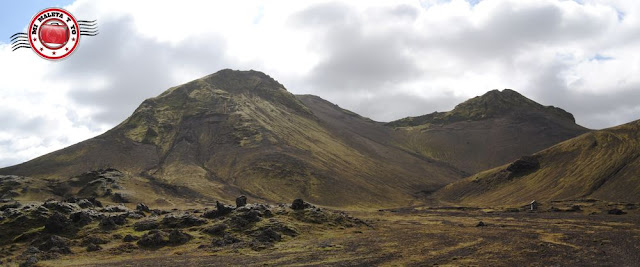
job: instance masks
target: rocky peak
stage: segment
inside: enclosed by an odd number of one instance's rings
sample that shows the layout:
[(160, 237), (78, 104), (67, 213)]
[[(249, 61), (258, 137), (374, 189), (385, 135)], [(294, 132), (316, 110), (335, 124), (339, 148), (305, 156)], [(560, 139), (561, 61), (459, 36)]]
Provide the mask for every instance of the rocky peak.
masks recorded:
[(535, 113), (543, 114), (565, 120), (571, 123), (576, 123), (573, 115), (559, 108), (551, 106), (543, 106), (513, 90), (509, 89), (505, 89), (501, 91), (496, 89), (488, 92), (481, 96), (477, 96), (457, 105), (454, 109), (448, 112), (436, 112), (422, 116), (405, 118), (397, 121), (390, 122), (389, 125), (394, 127), (415, 126), (430, 123), (450, 123), (460, 121), (475, 121), (505, 116), (524, 116)]

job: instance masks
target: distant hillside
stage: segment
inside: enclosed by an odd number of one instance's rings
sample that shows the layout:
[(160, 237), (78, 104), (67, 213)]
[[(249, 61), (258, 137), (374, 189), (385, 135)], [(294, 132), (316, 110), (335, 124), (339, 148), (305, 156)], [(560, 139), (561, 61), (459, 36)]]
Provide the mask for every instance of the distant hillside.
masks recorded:
[(564, 142), (504, 166), (483, 172), (448, 186), (434, 194), (442, 200), (471, 204), (488, 205), (524, 204), (534, 199), (540, 201), (590, 198), (611, 201), (640, 202), (640, 121), (635, 121), (624, 125), (588, 133)]
[(502, 91), (494, 90), (468, 100), (456, 106), (451, 112), (438, 112), (416, 117), (410, 117), (388, 123), (388, 126), (395, 127), (399, 135), (403, 135), (399, 145), (407, 150), (438, 160), (447, 162), (469, 174), (501, 165), (576, 136), (589, 130), (576, 124), (573, 115), (559, 108), (541, 105), (510, 89), (506, 89)]
[[(335, 206), (393, 206), (410, 204), (417, 192), (430, 192), (463, 177), (462, 173), (446, 164), (404, 151), (387, 143), (386, 136), (393, 133), (391, 129), (347, 111), (316, 97), (302, 96), (298, 99), (275, 80), (262, 72), (224, 70), (170, 89), (158, 96), (144, 101), (127, 120), (104, 134), (24, 163), (0, 170), (0, 174), (14, 174), (58, 181), (65, 181), (86, 171), (110, 167), (123, 172), (126, 176), (119, 183), (123, 188), (113, 190), (131, 198), (149, 202), (166, 203), (221, 200), (232, 201), (240, 194), (269, 201), (287, 202), (299, 197), (317, 204)], [(87, 186), (74, 181), (73, 188)]]

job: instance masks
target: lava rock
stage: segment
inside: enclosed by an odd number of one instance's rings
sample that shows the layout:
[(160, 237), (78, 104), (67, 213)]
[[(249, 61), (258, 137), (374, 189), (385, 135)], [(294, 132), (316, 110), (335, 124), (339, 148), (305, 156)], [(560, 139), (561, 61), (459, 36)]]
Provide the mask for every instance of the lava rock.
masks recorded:
[(212, 245), (218, 247), (220, 247), (232, 244), (241, 242), (241, 240), (229, 234), (225, 234), (222, 238), (214, 238), (212, 241)]
[(50, 201), (46, 201), (43, 205), (44, 206), (50, 210), (52, 210), (64, 213), (70, 213), (79, 209), (80, 207), (75, 203), (66, 203), (53, 200), (48, 200)]
[(169, 236), (167, 233), (157, 230), (152, 230), (147, 233), (143, 235), (137, 243), (139, 246), (144, 247), (148, 247), (152, 248), (166, 246), (169, 242)]
[(192, 236), (179, 230), (175, 229), (169, 233), (169, 242), (170, 244), (175, 245), (183, 244), (189, 241), (192, 237)]
[(150, 209), (146, 204), (142, 203), (138, 203), (136, 206), (136, 210), (142, 212), (148, 212), (148, 213), (152, 211)]
[(143, 231), (156, 229), (159, 227), (159, 223), (157, 221), (153, 220), (141, 220), (143, 221), (139, 221), (134, 224), (134, 230), (139, 231)]
[(308, 207), (308, 203), (306, 203), (301, 199), (295, 199), (292, 203), (291, 208), (294, 210), (302, 210)]
[(222, 235), (226, 232), (224, 231), (229, 227), (225, 224), (220, 223), (204, 229), (203, 231), (208, 234), (221, 236)]
[(621, 215), (626, 214), (626, 212), (622, 210), (615, 208), (610, 210), (609, 209), (608, 214), (617, 215)]
[(87, 249), (86, 247), (87, 252), (90, 252), (102, 250), (102, 247), (98, 245), (91, 243), (87, 246)]
[(40, 243), (37, 247), (39, 250), (44, 251), (55, 252), (63, 254), (71, 254), (71, 251), (69, 247), (69, 240), (65, 238), (56, 235), (52, 235), (43, 240), (42, 239)]
[(46, 219), (44, 230), (49, 233), (59, 233), (64, 231), (70, 226), (70, 222), (68, 218), (64, 215), (58, 212), (56, 212), (48, 218)]
[(246, 205), (247, 203), (247, 197), (243, 195), (236, 198), (236, 207), (242, 207)]
[(120, 205), (116, 206), (107, 206), (100, 211), (109, 213), (124, 212), (129, 212), (130, 210), (124, 206)]
[(219, 216), (223, 216), (232, 212), (233, 210), (233, 208), (217, 201), (216, 202), (216, 209)]
[(21, 207), (21, 204), (19, 202), (15, 202), (13, 203), (7, 204), (0, 206), (0, 211), (4, 211), (8, 209), (16, 209)]
[(476, 223), (476, 227), (483, 227), (488, 225), (486, 224), (482, 221), (480, 221), (480, 223), (479, 221), (477, 225)]
[(79, 226), (85, 226), (91, 223), (93, 219), (89, 212), (84, 211), (80, 211), (78, 212), (72, 213), (70, 216), (71, 221), (75, 224)]
[(132, 234), (127, 234), (123, 239), (124, 242), (132, 242), (137, 240), (140, 238), (130, 235)]
[(277, 242), (282, 240), (282, 236), (277, 232), (270, 228), (260, 228), (255, 234), (255, 239), (260, 242), (266, 243), (270, 243)]
[(94, 204), (88, 200), (86, 199), (81, 199), (76, 202), (76, 204), (81, 208), (90, 208), (94, 207)]
[(103, 217), (100, 222), (100, 227), (104, 228), (109, 230), (114, 229), (119, 225), (123, 225), (126, 224), (126, 220), (127, 214), (120, 214), (122, 215), (109, 216)]
[(190, 214), (185, 214), (179, 215), (169, 214), (163, 218), (161, 223), (165, 226), (171, 228), (178, 228), (194, 226), (202, 225), (207, 223), (207, 220), (200, 218)]

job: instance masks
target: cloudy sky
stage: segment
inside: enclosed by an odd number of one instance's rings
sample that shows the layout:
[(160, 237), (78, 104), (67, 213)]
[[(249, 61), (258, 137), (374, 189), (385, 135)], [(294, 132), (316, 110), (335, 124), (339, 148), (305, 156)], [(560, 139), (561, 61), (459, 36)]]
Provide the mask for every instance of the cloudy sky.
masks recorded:
[[(316, 94), (341, 106), (376, 120), (386, 121), (438, 111), (450, 110), (459, 102), (492, 89), (512, 88), (541, 104), (559, 106), (574, 114), (579, 124), (596, 129), (640, 119), (640, 0), (529, 0), (317, 1), (41, 1), (3, 2), (3, 15), (0, 20), (0, 167), (15, 164), (100, 134), (124, 120), (144, 99), (157, 95), (168, 88), (226, 68), (261, 70), (283, 83), (291, 92), (298, 94)], [(40, 10), (51, 6), (63, 6), (79, 19), (99, 21), (100, 36), (83, 38), (72, 56), (60, 62), (45, 61), (26, 48), (12, 52), (8, 39), (13, 33), (24, 31), (32, 16)]]

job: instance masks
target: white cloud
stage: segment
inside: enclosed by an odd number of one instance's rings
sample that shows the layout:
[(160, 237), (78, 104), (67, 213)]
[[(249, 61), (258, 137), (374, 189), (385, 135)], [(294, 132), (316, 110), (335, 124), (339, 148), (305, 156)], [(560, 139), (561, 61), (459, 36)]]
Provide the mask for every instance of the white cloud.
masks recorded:
[(573, 113), (579, 123), (591, 128), (603, 128), (640, 118), (640, 55), (640, 2), (632, 0), (493, 0), (471, 1), (455, 0), (326, 2), (322, 1), (88, 1), (80, 0), (66, 8), (81, 19), (98, 19), (101, 35), (82, 39), (79, 49), (72, 57), (60, 63), (45, 62), (27, 49), (11, 52), (9, 45), (0, 44), (0, 151), (0, 166), (14, 164), (83, 140), (103, 132), (128, 116), (143, 99), (154, 96), (168, 88), (225, 68), (261, 70), (277, 79), (295, 93), (314, 93), (342, 106), (377, 120), (388, 120), (450, 109), (460, 101), (495, 88), (513, 88), (543, 104), (559, 106)]

